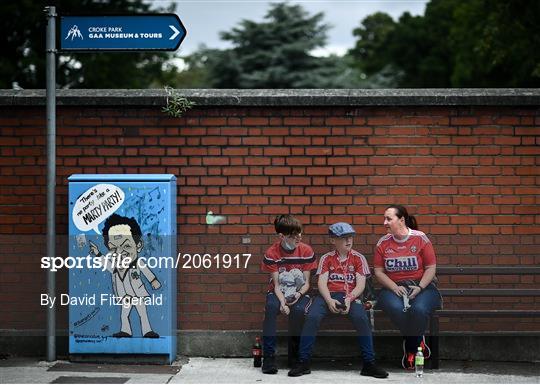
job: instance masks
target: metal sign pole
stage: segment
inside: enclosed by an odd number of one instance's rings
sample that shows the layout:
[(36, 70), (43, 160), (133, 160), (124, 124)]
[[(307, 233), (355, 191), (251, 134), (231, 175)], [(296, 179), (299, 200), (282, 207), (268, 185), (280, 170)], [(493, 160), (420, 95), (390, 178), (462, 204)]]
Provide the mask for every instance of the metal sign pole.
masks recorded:
[[(56, 39), (55, 34), (56, 22), (56, 7), (52, 6), (45, 7), (48, 21), (46, 35), (46, 99), (47, 129), (47, 256), (52, 259), (55, 255), (55, 210), (56, 158), (56, 67)], [(56, 340), (55, 307), (47, 306), (47, 361), (51, 362), (56, 360)], [(50, 298), (55, 298), (55, 273), (48, 269), (47, 272), (47, 292)]]

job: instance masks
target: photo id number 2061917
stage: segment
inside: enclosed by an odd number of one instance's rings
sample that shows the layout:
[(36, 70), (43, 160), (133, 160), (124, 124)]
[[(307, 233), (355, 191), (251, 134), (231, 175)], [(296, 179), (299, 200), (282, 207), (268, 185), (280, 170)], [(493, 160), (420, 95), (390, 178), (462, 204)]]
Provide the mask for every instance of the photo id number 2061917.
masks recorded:
[(247, 267), (252, 254), (226, 254), (181, 254), (182, 262), (182, 269), (198, 269), (203, 268), (207, 269), (214, 268), (226, 268), (224, 269), (234, 268), (238, 269)]

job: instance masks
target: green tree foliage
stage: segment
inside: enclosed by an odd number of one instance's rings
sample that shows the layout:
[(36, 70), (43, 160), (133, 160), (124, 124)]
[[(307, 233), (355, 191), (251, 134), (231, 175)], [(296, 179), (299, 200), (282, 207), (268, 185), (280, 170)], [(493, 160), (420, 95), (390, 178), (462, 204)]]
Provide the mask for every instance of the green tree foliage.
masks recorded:
[(540, 1), (516, 0), (506, 1), (500, 0), (477, 0), (463, 3), (454, 10), (454, 19), (460, 22), (450, 29), (450, 39), (454, 53), (454, 70), (451, 78), (452, 84), (458, 84), (462, 86), (532, 87), (540, 87)]
[[(323, 13), (310, 15), (299, 5), (292, 5), (285, 3), (271, 4), (263, 22), (244, 20), (230, 31), (221, 33), (221, 38), (231, 43), (233, 48), (224, 50), (202, 49), (195, 55), (191, 55), (187, 59), (190, 70), (201, 79), (208, 82), (208, 86), (218, 88), (336, 88), (349, 86), (354, 79), (352, 71), (341, 57), (317, 57), (312, 55), (312, 51), (325, 45), (329, 26), (323, 23)], [(208, 74), (202, 75), (201, 68), (206, 68)]]
[(210, 88), (211, 83), (207, 63), (209, 55), (211, 57), (216, 50), (212, 50), (201, 44), (196, 51), (189, 55), (182, 57), (185, 68), (177, 74), (172, 84), (177, 88)]
[(427, 5), (425, 15), (416, 17), (405, 12), (396, 23), (386, 14), (369, 15), (353, 33), (358, 39), (354, 48), (348, 52), (368, 82), (377, 85), (377, 79), (386, 73), (391, 86), (399, 87), (540, 87), (540, 3), (523, 0), (468, 0), (431, 0)]
[(350, 52), (352, 56), (358, 59), (357, 64), (362, 72), (366, 74), (372, 75), (377, 72), (389, 62), (389, 55), (383, 56), (379, 54), (384, 52), (383, 48), (389, 36), (395, 29), (397, 23), (388, 15), (382, 12), (378, 12), (368, 16), (361, 22), (361, 27), (354, 29), (353, 34), (357, 39), (355, 46)]
[[(0, 0), (0, 13), (2, 17), (0, 32), (3, 55), (0, 56), (0, 88), (11, 88), (15, 85), (25, 88), (45, 88), (45, 49), (46, 27), (47, 21), (43, 10), (46, 5), (56, 5), (58, 14), (125, 14), (150, 12), (150, 5), (138, 0), (58, 0), (54, 1), (38, 0)], [(59, 87), (80, 88), (144, 88), (166, 84), (172, 80), (176, 71), (175, 67), (166, 65), (169, 55), (165, 53), (137, 52), (129, 53), (110, 52), (106, 53), (71, 53), (58, 57), (57, 83)], [(157, 8), (156, 12), (166, 10)]]

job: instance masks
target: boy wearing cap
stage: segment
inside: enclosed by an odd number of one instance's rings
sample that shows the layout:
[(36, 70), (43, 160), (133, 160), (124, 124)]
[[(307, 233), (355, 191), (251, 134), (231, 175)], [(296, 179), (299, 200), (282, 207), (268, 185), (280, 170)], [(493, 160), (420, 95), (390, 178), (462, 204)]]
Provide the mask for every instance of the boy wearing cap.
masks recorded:
[(295, 377), (310, 373), (310, 360), (318, 329), (322, 320), (328, 313), (348, 315), (352, 322), (358, 334), (357, 339), (362, 355), (363, 365), (361, 375), (379, 378), (386, 378), (389, 374), (375, 364), (375, 357), (370, 323), (362, 303), (357, 299), (362, 293), (365, 286), (366, 276), (370, 274), (369, 267), (364, 256), (352, 249), (355, 231), (351, 225), (343, 222), (333, 224), (329, 228), (330, 241), (334, 246), (334, 250), (322, 256), (317, 270), (319, 295), (313, 301), (308, 311), (300, 339), (299, 362), (287, 375)]
[[(278, 372), (275, 360), (276, 340), (276, 328), (277, 316), (280, 312), (288, 317), (290, 339), (289, 340), (289, 362), (293, 362), (297, 356), (299, 339), (304, 319), (304, 310), (309, 301), (309, 296), (305, 295), (309, 291), (310, 279), (310, 272), (317, 267), (316, 260), (312, 248), (301, 241), (302, 235), (302, 224), (294, 217), (290, 215), (278, 215), (273, 223), (279, 238), (265, 253), (261, 266), (262, 270), (270, 273), (270, 285), (266, 297), (265, 316), (263, 326), (263, 359), (262, 372), (266, 374), (274, 374)], [(296, 272), (300, 271), (303, 275), (303, 283), (300, 288), (286, 298), (280, 286), (280, 275), (284, 276), (293, 270)]]

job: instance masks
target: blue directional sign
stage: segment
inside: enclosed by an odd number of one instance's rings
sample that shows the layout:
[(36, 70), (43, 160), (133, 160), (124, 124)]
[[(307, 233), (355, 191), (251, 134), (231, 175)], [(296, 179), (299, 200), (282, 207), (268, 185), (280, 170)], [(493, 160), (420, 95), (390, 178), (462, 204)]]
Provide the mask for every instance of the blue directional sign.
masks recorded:
[(101, 51), (152, 50), (173, 51), (177, 50), (186, 35), (187, 31), (176, 14), (158, 14), (154, 15), (104, 16), (60, 16), (60, 49), (64, 51)]

